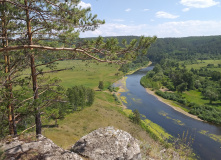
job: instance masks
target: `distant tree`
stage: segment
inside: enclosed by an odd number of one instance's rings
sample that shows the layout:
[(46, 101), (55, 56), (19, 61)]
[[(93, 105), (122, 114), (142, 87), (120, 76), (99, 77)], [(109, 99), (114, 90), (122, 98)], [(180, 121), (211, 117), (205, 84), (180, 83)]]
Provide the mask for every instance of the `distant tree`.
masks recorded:
[(181, 93), (187, 89), (187, 83), (185, 82), (180, 84), (176, 87), (176, 90), (180, 93)]
[(82, 109), (86, 106), (91, 106), (93, 104), (94, 100), (95, 93), (93, 89), (87, 88), (83, 86), (75, 86), (71, 88), (68, 88), (66, 93), (70, 104), (70, 107), (74, 110)]
[(103, 81), (99, 81), (98, 89), (99, 88), (101, 91), (102, 89), (103, 91), (104, 87)]
[(140, 124), (141, 122), (140, 114), (138, 110), (136, 108), (134, 111), (133, 109), (133, 113), (130, 115), (130, 119), (136, 124)]
[(212, 101), (216, 101), (218, 98), (218, 93), (213, 89), (209, 87), (207, 87), (203, 93), (204, 96), (210, 100), (210, 104), (212, 104)]
[(208, 63), (207, 68), (214, 68), (214, 64), (209, 64)]

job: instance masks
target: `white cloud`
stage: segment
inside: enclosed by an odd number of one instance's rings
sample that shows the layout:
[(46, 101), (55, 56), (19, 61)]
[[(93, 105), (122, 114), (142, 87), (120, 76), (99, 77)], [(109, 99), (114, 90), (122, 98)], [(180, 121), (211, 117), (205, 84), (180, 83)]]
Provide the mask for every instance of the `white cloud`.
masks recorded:
[(160, 11), (156, 13), (156, 17), (159, 18), (163, 18), (174, 19), (180, 17), (177, 15), (173, 15), (169, 13), (162, 11)]
[(219, 2), (212, 0), (181, 0), (180, 3), (185, 6), (189, 7), (198, 8), (206, 8), (214, 6), (219, 4), (221, 2)]
[(126, 20), (121, 19), (113, 19), (113, 21), (118, 22), (122, 22)]
[(139, 36), (141, 35), (150, 36), (157, 35), (159, 38), (164, 37), (177, 37), (198, 36), (220, 35), (221, 35), (221, 21), (206, 21), (194, 20), (190, 20), (188, 21), (177, 21), (164, 23), (156, 25), (141, 24), (139, 25), (130, 25), (111, 23), (105, 24), (101, 26), (97, 30), (93, 31), (90, 31), (82, 33), (80, 37), (96, 37), (100, 35), (105, 37), (106, 36), (118, 36), (135, 35)]
[(156, 28), (158, 30), (155, 30), (157, 35), (160, 37), (179, 37), (196, 36), (203, 36), (216, 35), (220, 35), (221, 33), (221, 29), (220, 31), (221, 25), (221, 21), (206, 21), (194, 20), (190, 20), (188, 21), (170, 22), (165, 23), (157, 25)]
[(144, 12), (151, 10), (149, 9), (143, 9)]
[(132, 10), (129, 8), (124, 11), (129, 12)]
[[(97, 30), (93, 31), (85, 32), (81, 34), (81, 37), (96, 37), (100, 35), (105, 37), (106, 36), (118, 36), (135, 35), (144, 35), (144, 30), (146, 30), (145, 32), (147, 32), (148, 31), (150, 35), (151, 32), (149, 32), (147, 24), (135, 25), (129, 25), (113, 23), (108, 23), (101, 26)], [(147, 34), (148, 36), (148, 33), (146, 33)]]
[(77, 5), (83, 8), (89, 8), (90, 7), (91, 9), (91, 4), (90, 3), (86, 3), (82, 1)]
[(186, 12), (187, 12), (191, 9), (189, 8), (185, 8), (181, 11)]

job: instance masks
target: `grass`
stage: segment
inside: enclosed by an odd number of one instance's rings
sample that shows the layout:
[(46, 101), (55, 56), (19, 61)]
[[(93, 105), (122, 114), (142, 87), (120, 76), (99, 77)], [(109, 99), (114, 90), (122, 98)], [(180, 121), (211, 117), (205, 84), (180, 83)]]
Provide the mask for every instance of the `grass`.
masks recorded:
[[(82, 110), (68, 115), (62, 120), (58, 122), (59, 126), (55, 128), (43, 128), (43, 134), (47, 137), (51, 139), (56, 144), (66, 149), (68, 149), (77, 141), (83, 136), (99, 128), (109, 126), (114, 126), (114, 127), (125, 131), (129, 133), (134, 137), (141, 141), (141, 147), (143, 156), (147, 155), (154, 158), (159, 159), (162, 157), (162, 153), (159, 152), (165, 148), (160, 142), (157, 142), (151, 138), (149, 134), (140, 126), (133, 123), (130, 120), (123, 111), (122, 107), (117, 103), (114, 96), (110, 94), (110, 92), (106, 90), (102, 91), (97, 91), (96, 90), (95, 101), (93, 105)], [(74, 70), (61, 72), (51, 75), (52, 77), (55, 76), (62, 78), (62, 83), (66, 88), (75, 85), (84, 85), (93, 88), (97, 90), (98, 82), (103, 79), (106, 88), (107, 87), (114, 82), (118, 80), (122, 75), (121, 71), (119, 76), (115, 76), (118, 66), (114, 65), (99, 64), (99, 65), (91, 63), (88, 68), (85, 62), (77, 61), (69, 61), (65, 62), (59, 62), (59, 68), (66, 67), (73, 65), (75, 66)], [(169, 159), (173, 156), (174, 150), (170, 148), (164, 156)], [(52, 124), (55, 122), (51, 122)]]
[(216, 101), (213, 101), (211, 105), (209, 102), (210, 102), (209, 100), (204, 98), (204, 97), (201, 93), (201, 92), (196, 91), (198, 90), (191, 90), (189, 91), (185, 91), (183, 94), (184, 97), (189, 101), (195, 103), (199, 105), (209, 105), (214, 106), (220, 109), (221, 111), (221, 102), (220, 100)]
[(201, 92), (199, 92), (196, 90), (191, 90), (189, 91), (185, 91), (183, 94), (184, 97), (189, 101), (197, 104), (202, 105), (209, 103), (209, 100), (204, 99), (203, 94), (202, 96)]
[[(50, 77), (58, 77), (62, 80), (61, 85), (62, 85), (66, 88), (73, 87), (71, 86), (78, 85), (83, 85), (87, 87), (93, 88), (97, 88), (99, 81), (103, 81), (104, 83), (104, 87), (106, 88), (121, 77), (122, 77), (123, 73), (119, 71), (118, 70), (119, 66), (115, 64), (99, 63), (93, 63), (83, 62), (80, 60), (70, 60), (68, 61), (60, 61), (58, 65), (58, 69), (66, 68), (70, 68), (73, 67), (73, 69), (71, 70), (67, 70), (55, 73), (50, 74)], [(119, 75), (114, 75), (119, 72)]]
[(124, 116), (120, 110), (122, 110), (114, 101), (114, 97), (109, 94), (104, 92), (98, 91), (96, 94), (96, 98), (94, 104), (90, 107), (86, 108), (82, 111), (76, 112), (69, 115), (59, 122), (59, 128), (49, 128), (44, 130), (44, 135), (53, 140), (57, 144), (62, 147), (67, 149), (83, 136), (101, 127), (112, 126), (126, 131), (130, 133), (137, 138), (141, 140), (148, 140), (149, 142), (148, 136), (140, 127), (134, 124), (125, 116)]
[[(219, 63), (220, 64), (221, 64), (221, 60), (201, 60), (203, 61), (199, 60), (198, 61), (197, 60), (198, 64), (187, 64), (186, 67), (189, 71), (191, 68), (198, 69), (202, 68), (200, 67), (205, 67), (209, 64), (214, 64), (215, 67), (217, 67)], [(221, 71), (221, 68), (207, 68), (212, 71)], [(181, 63), (183, 63), (182, 61)]]

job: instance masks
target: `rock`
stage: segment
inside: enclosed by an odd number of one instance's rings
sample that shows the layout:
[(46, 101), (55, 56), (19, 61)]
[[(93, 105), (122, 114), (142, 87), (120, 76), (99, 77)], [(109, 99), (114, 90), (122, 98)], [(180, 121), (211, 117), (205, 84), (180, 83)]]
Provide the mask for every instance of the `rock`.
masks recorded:
[(134, 138), (128, 133), (124, 131), (116, 129), (113, 128), (115, 127), (108, 127), (104, 128), (101, 128), (92, 132), (89, 134), (83, 137), (73, 146), (71, 150), (75, 152), (92, 160), (141, 160), (141, 157), (140, 148), (138, 144), (138, 140)]
[(38, 141), (31, 142), (27, 143), (25, 143), (22, 141), (17, 140), (17, 139), (8, 144), (5, 143), (1, 148), (3, 149), (6, 157), (6, 159), (10, 159), (10, 160), (14, 159), (18, 160), (19, 159), (35, 159), (54, 160), (82, 160), (82, 158), (78, 155), (77, 154), (63, 149), (59, 147), (55, 144), (49, 139), (41, 135), (39, 135)]

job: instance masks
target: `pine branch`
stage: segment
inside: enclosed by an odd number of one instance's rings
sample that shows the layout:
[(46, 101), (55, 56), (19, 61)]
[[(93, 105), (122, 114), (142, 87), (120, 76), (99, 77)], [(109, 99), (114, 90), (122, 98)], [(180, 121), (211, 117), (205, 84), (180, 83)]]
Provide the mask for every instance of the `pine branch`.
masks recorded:
[(54, 70), (42, 72), (38, 72), (36, 75), (42, 74), (51, 73), (62, 71), (71, 69), (73, 68), (66, 68), (64, 69)]
[(83, 49), (75, 48), (59, 48), (46, 46), (34, 45), (23, 45), (19, 46), (15, 46), (4, 48), (0, 48), (0, 52), (9, 51), (17, 50), (26, 49), (38, 49), (47, 50), (60, 51), (64, 50), (62, 51), (70, 51), (83, 53), (85, 55), (100, 62), (115, 63), (119, 63), (119, 61), (118, 61), (102, 60), (102, 59), (95, 57), (84, 50)]
[(71, 56), (73, 57), (67, 58), (63, 58), (57, 59), (53, 61), (47, 63), (36, 65), (34, 66), (37, 67), (45, 65), (48, 65), (58, 61), (65, 60), (69, 60), (75, 58), (75, 55)]

